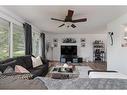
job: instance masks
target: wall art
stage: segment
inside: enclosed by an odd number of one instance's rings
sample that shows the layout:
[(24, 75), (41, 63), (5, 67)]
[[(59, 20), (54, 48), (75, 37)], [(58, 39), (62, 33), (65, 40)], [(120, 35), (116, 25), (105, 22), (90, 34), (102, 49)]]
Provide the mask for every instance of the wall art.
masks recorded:
[(85, 47), (85, 43), (81, 43), (81, 47)]
[(81, 38), (80, 41), (81, 42), (85, 42), (85, 38)]
[(54, 47), (58, 47), (58, 43), (54, 43)]
[(76, 43), (76, 39), (74, 38), (64, 38), (62, 42), (65, 43)]
[(59, 39), (55, 38), (54, 37), (53, 42), (57, 43), (55, 42), (58, 42), (58, 40)]

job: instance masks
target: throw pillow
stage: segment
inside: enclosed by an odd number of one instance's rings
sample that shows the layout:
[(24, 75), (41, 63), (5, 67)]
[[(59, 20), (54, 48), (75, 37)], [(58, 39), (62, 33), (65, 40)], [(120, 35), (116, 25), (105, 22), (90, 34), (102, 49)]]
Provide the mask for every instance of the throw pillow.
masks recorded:
[(35, 58), (35, 57), (30, 58), (32, 59), (33, 68), (34, 67), (36, 67), (44, 64), (42, 63), (41, 58), (40, 56), (39, 56)]
[[(3, 74), (5, 70), (8, 66), (11, 66), (13, 69), (15, 66), (16, 60), (10, 61), (12, 60), (6, 62), (5, 61), (1, 63), (3, 64), (0, 64), (0, 70)], [(9, 59), (8, 58), (8, 60), (9, 60)]]
[(28, 70), (23, 67), (19, 65), (16, 65), (15, 68), (15, 72), (18, 73), (30, 73)]
[(0, 72), (0, 76), (2, 74), (1, 70)]
[(3, 73), (14, 73), (14, 71), (12, 67), (10, 66), (8, 66)]

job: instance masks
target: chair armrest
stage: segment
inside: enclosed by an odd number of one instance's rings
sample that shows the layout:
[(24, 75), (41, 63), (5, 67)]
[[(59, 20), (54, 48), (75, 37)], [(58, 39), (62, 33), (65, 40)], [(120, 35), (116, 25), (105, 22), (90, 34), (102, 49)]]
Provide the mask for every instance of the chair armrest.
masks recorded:
[(116, 72), (117, 74), (117, 71), (113, 71), (109, 70), (108, 71), (104, 70), (89, 70), (88, 73), (89, 76), (90, 72)]
[(41, 62), (42, 60), (43, 64), (45, 64), (49, 65), (49, 60), (45, 59), (44, 60), (41, 56)]

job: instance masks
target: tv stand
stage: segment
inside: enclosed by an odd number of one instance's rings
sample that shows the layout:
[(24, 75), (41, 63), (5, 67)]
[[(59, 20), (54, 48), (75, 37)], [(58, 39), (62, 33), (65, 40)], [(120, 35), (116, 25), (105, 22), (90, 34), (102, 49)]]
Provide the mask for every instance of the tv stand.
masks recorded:
[(61, 63), (82, 63), (82, 58), (78, 57), (74, 55), (61, 55), (60, 60)]

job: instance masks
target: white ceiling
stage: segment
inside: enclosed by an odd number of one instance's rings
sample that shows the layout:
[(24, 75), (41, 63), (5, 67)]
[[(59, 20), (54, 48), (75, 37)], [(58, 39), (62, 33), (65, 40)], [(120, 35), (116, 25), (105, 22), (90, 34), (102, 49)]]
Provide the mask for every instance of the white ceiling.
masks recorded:
[[(127, 11), (127, 7), (125, 6), (4, 6), (4, 8), (10, 11), (18, 16), (19, 16), (29, 22), (38, 27), (40, 30), (52, 33), (85, 33), (90, 34), (101, 33), (105, 33), (106, 27), (107, 24), (114, 19), (126, 13)], [(64, 26), (60, 28), (57, 27), (63, 23), (58, 21), (53, 21), (49, 18), (55, 18), (64, 19), (67, 14), (68, 9), (74, 10), (74, 14), (73, 19), (80, 18), (82, 18), (87, 17), (88, 21), (87, 22), (77, 23), (75, 24), (77, 27), (73, 29), (74, 28), (68, 28)]]

